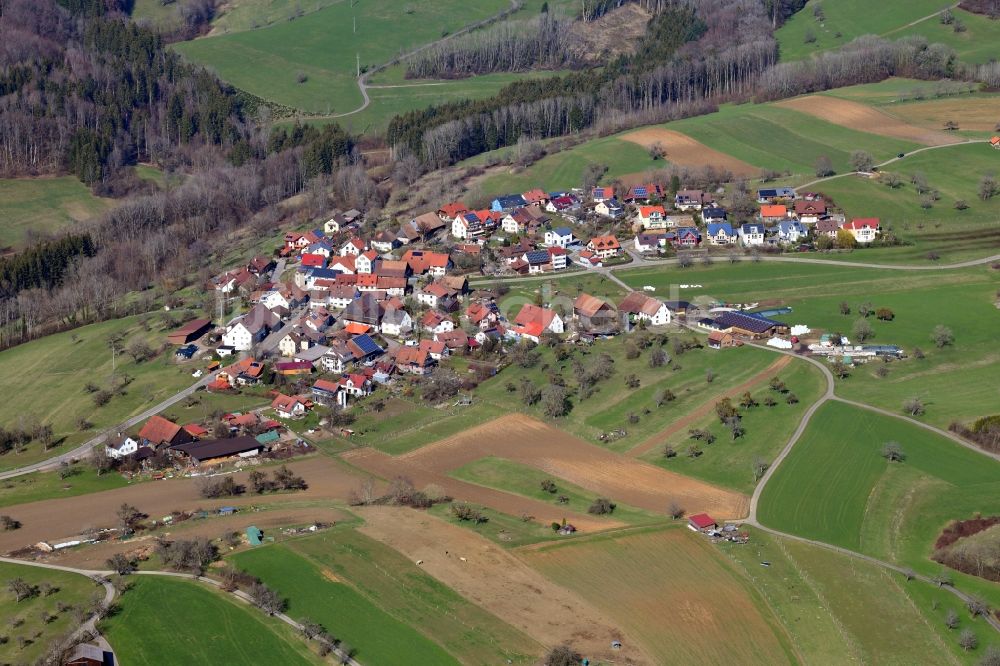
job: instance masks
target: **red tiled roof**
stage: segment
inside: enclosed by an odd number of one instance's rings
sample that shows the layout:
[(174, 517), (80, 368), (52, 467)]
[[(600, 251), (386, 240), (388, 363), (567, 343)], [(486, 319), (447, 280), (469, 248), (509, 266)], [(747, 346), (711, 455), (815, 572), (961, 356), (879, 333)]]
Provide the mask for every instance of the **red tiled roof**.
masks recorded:
[(182, 427), (158, 415), (154, 415), (143, 426), (139, 433), (139, 438), (158, 444), (166, 442), (172, 442)]

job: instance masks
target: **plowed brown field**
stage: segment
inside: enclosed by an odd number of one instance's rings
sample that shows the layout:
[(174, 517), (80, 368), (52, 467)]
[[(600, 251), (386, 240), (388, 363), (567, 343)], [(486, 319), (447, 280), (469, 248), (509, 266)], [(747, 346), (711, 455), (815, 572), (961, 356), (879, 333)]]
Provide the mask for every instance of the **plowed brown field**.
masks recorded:
[[(116, 525), (115, 512), (122, 503), (129, 503), (155, 519), (177, 510), (212, 509), (227, 505), (240, 506), (265, 503), (272, 506), (318, 499), (346, 500), (351, 490), (358, 488), (363, 477), (331, 458), (317, 456), (288, 464), (289, 468), (304, 478), (309, 486), (305, 491), (269, 496), (246, 496), (213, 500), (206, 500), (199, 495), (199, 479), (187, 478), (148, 482), (74, 498), (45, 500), (9, 507), (4, 511), (23, 523), (19, 530), (0, 532), (0, 552), (8, 552), (34, 543), (78, 535), (90, 528), (108, 527)], [(237, 482), (246, 484), (247, 471), (235, 475)]]
[(461, 484), (470, 487), (458, 490), (460, 483), (445, 476), (448, 471), (487, 456), (497, 456), (540, 469), (554, 476), (625, 504), (659, 513), (665, 513), (670, 501), (678, 501), (689, 513), (706, 512), (723, 519), (744, 517), (748, 508), (748, 499), (745, 495), (713, 486), (610, 451), (586, 442), (535, 419), (522, 415), (508, 415), (395, 458), (369, 450), (348, 452), (344, 458), (365, 469), (390, 466), (414, 475), (418, 470), (438, 477), (435, 481), (448, 489), (456, 488), (455, 497), (481, 501), (461, 494), (470, 488), (510, 497), (514, 496), (469, 484)]
[(791, 664), (790, 647), (775, 618), (739, 575), (733, 572), (705, 538), (680, 528), (655, 531), (632, 531), (517, 550), (517, 556), (552, 580), (576, 592), (617, 623), (629, 627), (630, 634), (652, 653), (658, 664)]
[(649, 148), (658, 143), (665, 149), (667, 162), (685, 166), (699, 167), (709, 165), (727, 169), (736, 175), (753, 175), (761, 170), (728, 154), (713, 149), (682, 133), (660, 127), (648, 127), (621, 135), (621, 139)]
[[(357, 512), (366, 522), (361, 532), (388, 545), (415, 561), (421, 560), (421, 568), (460, 594), (548, 647), (568, 642), (592, 659), (620, 664), (644, 664), (663, 663), (652, 659), (641, 645), (579, 595), (547, 579), (512, 554), (467, 529), (453, 525), (429, 515), (392, 507), (361, 507)], [(611, 640), (621, 640), (624, 648), (620, 651), (610, 649)]]
[(961, 142), (962, 138), (949, 133), (915, 126), (872, 107), (856, 102), (823, 95), (811, 95), (777, 102), (776, 105), (792, 109), (850, 129), (911, 141), (927, 145), (940, 145)]

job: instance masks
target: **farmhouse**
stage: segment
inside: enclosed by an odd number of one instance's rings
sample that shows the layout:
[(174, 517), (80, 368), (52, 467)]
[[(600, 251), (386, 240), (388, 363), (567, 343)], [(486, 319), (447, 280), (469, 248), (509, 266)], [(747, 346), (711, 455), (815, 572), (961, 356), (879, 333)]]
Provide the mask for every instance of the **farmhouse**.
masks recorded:
[(712, 349), (721, 349), (723, 348), (739, 346), (739, 341), (735, 339), (731, 333), (713, 330), (709, 334), (707, 342), (707, 346)]
[(564, 322), (555, 311), (532, 304), (525, 304), (514, 320), (514, 325), (509, 332), (516, 337), (523, 337), (538, 343), (543, 333), (548, 332), (559, 334), (564, 333)]
[(672, 321), (672, 315), (666, 304), (639, 291), (633, 291), (622, 300), (618, 307), (619, 312), (625, 314), (635, 321), (645, 321), (653, 325), (666, 325)]
[(162, 446), (171, 447), (193, 441), (191, 435), (180, 426), (158, 415), (153, 415), (144, 425), (138, 434), (139, 442), (143, 445), (155, 447)]

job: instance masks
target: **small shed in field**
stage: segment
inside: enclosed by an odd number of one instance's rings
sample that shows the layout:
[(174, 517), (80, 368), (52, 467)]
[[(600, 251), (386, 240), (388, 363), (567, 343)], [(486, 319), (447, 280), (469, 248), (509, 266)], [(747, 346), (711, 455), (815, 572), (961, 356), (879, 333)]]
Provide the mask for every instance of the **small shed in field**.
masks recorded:
[(248, 542), (251, 546), (258, 546), (262, 544), (263, 538), (263, 532), (255, 526), (251, 526), (246, 529), (246, 534)]
[(717, 528), (717, 522), (706, 513), (691, 515), (688, 520), (688, 524), (689, 528), (695, 531), (702, 531)]

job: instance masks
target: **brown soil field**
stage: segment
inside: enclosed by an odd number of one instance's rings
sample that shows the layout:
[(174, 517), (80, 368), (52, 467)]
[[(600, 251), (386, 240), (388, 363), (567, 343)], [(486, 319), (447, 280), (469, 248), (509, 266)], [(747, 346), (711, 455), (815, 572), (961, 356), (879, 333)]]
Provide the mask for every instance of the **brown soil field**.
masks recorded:
[[(533, 418), (516, 414), (502, 417), (395, 458), (384, 457), (403, 470), (425, 470), (447, 479), (446, 473), (467, 463), (489, 456), (497, 456), (540, 469), (554, 476), (631, 506), (662, 514), (673, 499), (693, 513), (705, 511), (721, 519), (744, 517), (748, 509), (748, 499), (745, 495), (713, 486), (610, 451), (582, 440)], [(350, 451), (344, 458), (363, 467), (373, 456), (369, 450), (359, 454)], [(551, 512), (552, 507), (539, 502)], [(464, 484), (478, 489), (482, 487), (471, 484)], [(454, 496), (464, 499), (457, 491)]]
[(940, 130), (948, 120), (956, 122), (961, 130), (970, 130), (988, 132), (994, 132), (997, 124), (1000, 120), (1000, 96), (957, 99), (941, 99), (899, 104), (888, 107), (887, 112), (911, 124)]
[(625, 134), (619, 137), (623, 140), (638, 144), (647, 148), (658, 142), (665, 149), (667, 162), (685, 166), (697, 167), (709, 165), (727, 169), (736, 175), (753, 175), (759, 173), (760, 169), (729, 155), (713, 149), (682, 133), (660, 127), (648, 127)]
[(515, 551), (520, 558), (550, 579), (576, 592), (625, 628), (651, 652), (657, 664), (783, 664), (792, 662), (790, 643), (771, 612), (706, 539), (687, 530), (675, 529), (628, 531)]
[(791, 357), (782, 355), (769, 366), (741, 384), (706, 401), (700, 406), (641, 443), (629, 450), (628, 455), (635, 458), (641, 457), (658, 446), (663, 445), (670, 436), (700, 421), (713, 412), (715, 403), (726, 397), (733, 398), (766, 382), (778, 372), (790, 363)]
[(943, 131), (933, 130), (912, 125), (898, 118), (861, 103), (822, 95), (810, 95), (777, 102), (776, 105), (811, 115), (831, 123), (856, 130), (911, 141), (927, 145), (939, 145), (961, 142), (961, 138)]
[[(515, 556), (469, 530), (449, 524), (430, 515), (392, 507), (361, 507), (357, 513), (367, 522), (360, 532), (388, 545), (414, 561), (422, 560), (421, 568), (472, 602), (486, 609), (547, 647), (569, 642), (593, 660), (605, 660), (620, 664), (657, 664), (641, 645), (626, 635), (622, 629), (580, 596), (549, 580)], [(621, 640), (625, 648), (619, 652), (610, 649), (611, 640)]]
[(317, 522), (333, 523), (347, 519), (348, 515), (334, 508), (322, 507), (305, 507), (301, 508), (283, 508), (254, 512), (238, 513), (232, 516), (210, 518), (203, 520), (188, 520), (166, 529), (125, 542), (106, 542), (53, 554), (46, 557), (44, 561), (65, 566), (92, 569), (103, 569), (108, 558), (117, 553), (139, 553), (152, 547), (155, 537), (187, 539), (196, 537), (217, 538), (234, 531), (242, 532), (251, 525), (259, 527), (267, 535), (289, 525), (305, 525)]
[[(4, 512), (21, 521), (23, 527), (14, 531), (0, 532), (0, 552), (7, 552), (40, 542), (79, 535), (89, 528), (113, 526), (116, 522), (115, 511), (123, 503), (129, 503), (153, 518), (159, 518), (176, 510), (211, 509), (223, 506), (269, 505), (274, 506), (320, 499), (346, 500), (350, 492), (359, 486), (363, 477), (331, 458), (317, 456), (287, 464), (289, 468), (304, 478), (309, 488), (300, 492), (267, 496), (245, 495), (241, 497), (207, 500), (199, 495), (199, 479), (188, 478), (157, 481), (71, 498), (45, 500), (6, 508)], [(236, 482), (245, 484), (248, 471), (235, 474)]]

